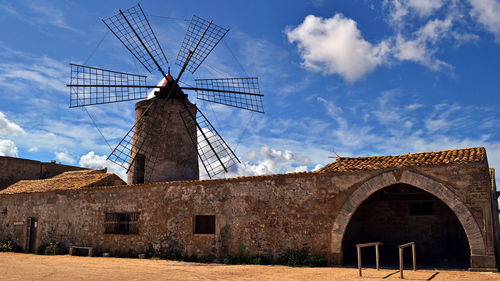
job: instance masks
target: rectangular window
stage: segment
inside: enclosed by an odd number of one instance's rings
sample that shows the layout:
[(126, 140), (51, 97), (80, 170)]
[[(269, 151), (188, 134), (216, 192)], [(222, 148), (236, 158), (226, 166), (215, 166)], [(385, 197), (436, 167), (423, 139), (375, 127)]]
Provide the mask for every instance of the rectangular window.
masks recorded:
[(138, 234), (138, 228), (137, 224), (140, 212), (133, 212), (129, 213), (105, 213), (105, 234)]
[(434, 215), (433, 204), (433, 202), (410, 202), (408, 206), (409, 216), (425, 216)]
[(195, 222), (194, 233), (197, 234), (215, 234), (215, 216), (213, 215), (199, 215), (195, 216)]

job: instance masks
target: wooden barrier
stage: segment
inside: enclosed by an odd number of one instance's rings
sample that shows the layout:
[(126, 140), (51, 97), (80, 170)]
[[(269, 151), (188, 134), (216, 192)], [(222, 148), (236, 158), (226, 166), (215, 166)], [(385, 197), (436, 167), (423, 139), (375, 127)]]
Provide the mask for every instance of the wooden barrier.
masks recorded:
[(415, 272), (416, 270), (416, 259), (415, 246), (415, 242), (411, 242), (401, 245), (398, 246), (399, 250), (399, 259), (400, 277), (402, 279), (404, 279), (403, 274), (403, 249), (411, 246), (412, 250), (413, 269)]
[(357, 251), (358, 267), (359, 272), (359, 276), (362, 276), (362, 272), (361, 255), (361, 248), (373, 246), (375, 247), (376, 261), (376, 269), (379, 270), (379, 246), (382, 245), (382, 242), (371, 242), (373, 243), (356, 244)]

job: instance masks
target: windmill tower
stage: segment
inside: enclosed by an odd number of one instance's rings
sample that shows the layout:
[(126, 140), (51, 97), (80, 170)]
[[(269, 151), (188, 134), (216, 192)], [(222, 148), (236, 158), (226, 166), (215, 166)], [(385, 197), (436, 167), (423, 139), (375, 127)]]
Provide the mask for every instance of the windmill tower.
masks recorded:
[[(194, 73), (229, 30), (194, 15), (191, 20), (177, 56), (176, 63), (181, 68), (176, 78), (163, 71), (162, 66), (168, 62), (142, 9), (139, 4), (102, 21), (144, 67), (150, 72), (157, 70), (163, 75), (162, 81), (156, 86), (146, 84), (146, 76), (75, 64), (71, 64), (70, 99), (70, 107), (78, 107), (143, 99), (135, 105), (136, 113), (135, 123), (107, 158), (128, 170), (128, 184), (177, 180), (191, 180), (199, 178), (199, 162), (210, 178), (229, 169), (239, 161), (235, 154), (198, 107), (189, 100), (185, 90), (195, 91), (197, 99), (257, 112), (263, 113), (262, 95), (259, 90), (258, 79), (254, 77), (240, 78), (195, 79), (196, 87), (183, 87), (179, 85), (180, 79), (186, 70)], [(148, 96), (147, 89), (153, 89)]]
[[(135, 106), (136, 116), (136, 137), (131, 140), (135, 143), (132, 144), (131, 159), (135, 159), (131, 165), (127, 177), (127, 182), (131, 184), (144, 182), (147, 177), (152, 182), (160, 182), (176, 180), (194, 180), (199, 179), (199, 174), (197, 145), (191, 145), (192, 140), (190, 136), (196, 135), (196, 126), (192, 121), (185, 125), (183, 121), (179, 117), (179, 113), (185, 110), (183, 103), (176, 99), (161, 100), (155, 103), (150, 99), (138, 102)], [(148, 114), (141, 119), (140, 118), (150, 105), (156, 107), (148, 109), (152, 112), (157, 112), (153, 116)], [(187, 105), (190, 111), (196, 114), (197, 110), (196, 106), (188, 101)], [(159, 138), (149, 138), (147, 132), (154, 135), (159, 136)], [(144, 148), (141, 150), (136, 149), (141, 146), (141, 141)], [(156, 151), (146, 151), (154, 147)], [(146, 157), (154, 154), (154, 157)]]

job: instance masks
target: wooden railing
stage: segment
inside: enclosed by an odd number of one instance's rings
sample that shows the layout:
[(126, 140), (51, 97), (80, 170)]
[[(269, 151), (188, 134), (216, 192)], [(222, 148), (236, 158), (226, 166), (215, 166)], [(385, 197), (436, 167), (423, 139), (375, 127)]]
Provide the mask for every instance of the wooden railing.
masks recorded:
[(376, 265), (376, 269), (379, 270), (379, 246), (382, 245), (382, 242), (371, 242), (373, 243), (356, 244), (357, 252), (358, 266), (359, 272), (359, 276), (362, 276), (362, 272), (361, 253), (361, 248), (373, 246), (375, 247), (375, 253)]
[(411, 242), (401, 245), (398, 246), (399, 250), (399, 259), (400, 277), (401, 279), (405, 279), (403, 277), (403, 249), (411, 246), (412, 250), (413, 269), (415, 272), (416, 270), (416, 259), (415, 246), (415, 242)]

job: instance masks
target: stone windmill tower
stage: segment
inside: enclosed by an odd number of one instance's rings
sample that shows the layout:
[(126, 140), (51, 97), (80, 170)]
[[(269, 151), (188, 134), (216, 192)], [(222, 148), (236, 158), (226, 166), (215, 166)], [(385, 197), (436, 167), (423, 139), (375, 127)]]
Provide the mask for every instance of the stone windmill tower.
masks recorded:
[(179, 85), (180, 79), (186, 70), (194, 73), (229, 30), (193, 15), (182, 43), (175, 64), (181, 68), (176, 78), (172, 77), (169, 68), (166, 74), (162, 68), (168, 61), (140, 5), (137, 5), (102, 21), (141, 64), (150, 72), (157, 70), (164, 76), (157, 86), (147, 85), (146, 76), (114, 71), (71, 63), (70, 100), (70, 107), (77, 107), (136, 100), (142, 100), (135, 105), (136, 114), (135, 123), (107, 158), (128, 170), (128, 184), (180, 180), (193, 180), (199, 178), (199, 162), (210, 178), (228, 169), (239, 161), (235, 154), (198, 107), (189, 100), (185, 90), (195, 91), (197, 99), (257, 112), (264, 113), (257, 77), (237, 78), (195, 79), (196, 87), (183, 87)]

